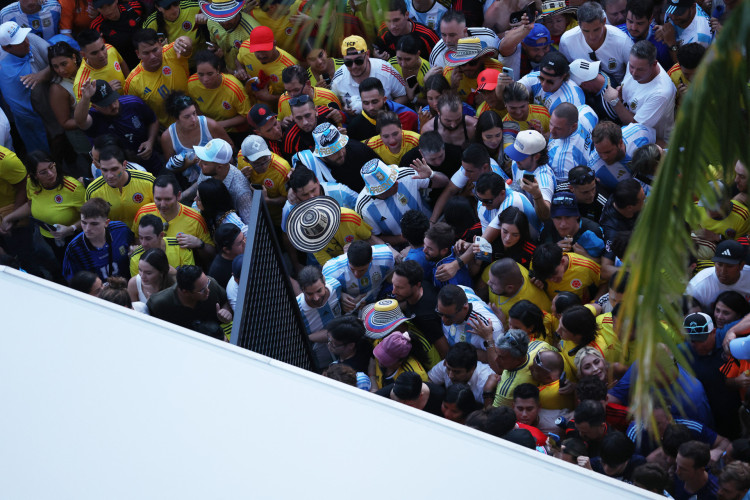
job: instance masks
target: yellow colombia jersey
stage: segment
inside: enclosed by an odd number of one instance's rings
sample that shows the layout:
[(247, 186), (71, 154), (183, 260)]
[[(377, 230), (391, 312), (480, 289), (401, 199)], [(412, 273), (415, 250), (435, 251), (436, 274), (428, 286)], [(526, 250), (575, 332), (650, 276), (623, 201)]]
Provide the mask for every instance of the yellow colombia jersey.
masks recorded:
[(153, 192), (154, 176), (147, 172), (127, 169), (129, 180), (123, 188), (112, 188), (106, 183), (103, 177), (99, 177), (92, 182), (86, 190), (86, 200), (99, 197), (110, 203), (111, 207), (108, 219), (124, 222), (129, 227), (131, 226), (136, 214), (142, 206), (153, 202)]
[(592, 285), (599, 286), (602, 282), (600, 275), (600, 266), (592, 260), (575, 253), (564, 253), (569, 259), (568, 265), (561, 282), (555, 283), (547, 281), (547, 294), (550, 300), (556, 295), (561, 292), (566, 291), (572, 292), (582, 298), (586, 289)]
[[(299, 42), (298, 37), (299, 25), (294, 24), (289, 18), (294, 15), (299, 14), (302, 2), (302, 0), (295, 0), (288, 8), (288, 14), (272, 17), (258, 7), (254, 8), (250, 14), (256, 21), (260, 25), (267, 26), (273, 31), (275, 41), (278, 47), (288, 52), (296, 53), (299, 48)], [(277, 2), (281, 4), (287, 4), (287, 2)]]
[(287, 52), (282, 49), (278, 48), (279, 54), (277, 59), (267, 64), (261, 64), (255, 55), (249, 51), (249, 40), (246, 40), (240, 47), (238, 55), (238, 60), (244, 67), (249, 77), (257, 77), (260, 81), (253, 84), (253, 88), (263, 88), (270, 79), (270, 92), (275, 95), (280, 95), (285, 91), (281, 78), (282, 71), (287, 67), (298, 64), (297, 60)]
[[(250, 100), (245, 92), (243, 85), (233, 75), (221, 74), (221, 84), (215, 89), (207, 89), (200, 81), (197, 74), (192, 74), (188, 81), (188, 94), (195, 99), (202, 113), (218, 122), (232, 118), (238, 115), (247, 116), (251, 106)], [(234, 127), (228, 131), (236, 131)]]
[(512, 406), (513, 400), (513, 390), (519, 385), (525, 383), (534, 383), (531, 373), (528, 367), (533, 361), (537, 353), (543, 350), (554, 350), (556, 349), (544, 341), (531, 341), (528, 348), (526, 361), (520, 366), (514, 370), (505, 370), (501, 376), (497, 386), (493, 406)]
[(542, 409), (552, 410), (573, 409), (575, 405), (574, 394), (572, 393), (565, 395), (559, 394), (559, 380), (556, 380), (549, 384), (537, 387), (540, 391), (539, 398), (539, 402)]
[[(213, 245), (213, 241), (210, 236), (205, 221), (200, 213), (180, 203), (179, 208), (178, 215), (165, 225), (165, 231), (167, 237), (175, 237), (180, 233), (190, 234), (197, 237), (201, 240), (208, 244)], [(138, 237), (138, 227), (141, 217), (147, 214), (152, 214), (157, 216), (164, 222), (166, 222), (160, 214), (154, 203), (150, 203), (143, 206), (135, 215), (132, 229), (136, 237)]]
[(139, 97), (153, 110), (159, 120), (160, 125), (165, 128), (176, 120), (168, 115), (165, 109), (165, 99), (172, 91), (179, 90), (187, 92), (187, 82), (189, 75), (188, 60), (177, 55), (172, 42), (162, 48), (163, 58), (162, 67), (154, 72), (147, 72), (140, 63), (131, 73), (126, 81), (123, 89), (125, 93)]
[[(191, 249), (181, 248), (175, 238), (165, 237), (164, 241), (166, 245), (165, 252), (170, 266), (176, 268), (181, 265), (194, 265), (195, 263), (193, 251)], [(130, 261), (130, 271), (132, 277), (138, 275), (138, 264), (141, 257), (145, 252), (144, 248), (139, 245), (131, 256)]]
[(253, 28), (260, 25), (255, 19), (248, 14), (242, 11), (238, 25), (233, 30), (229, 31), (224, 28), (217, 22), (209, 19), (207, 23), (207, 27), (211, 37), (212, 42), (224, 51), (225, 64), (231, 73), (236, 67), (237, 54), (242, 43), (247, 40)]
[(14, 186), (24, 180), (27, 174), (25, 166), (14, 152), (0, 145), (0, 208), (9, 207), (11, 212), (15, 202), (16, 196)]
[[(344, 64), (343, 59), (333, 58), (334, 64), (334, 72), (328, 76), (332, 79), (336, 71)], [(313, 74), (310, 68), (307, 69), (307, 74), (312, 86), (317, 86), (318, 82), (317, 78)]]
[(343, 254), (343, 248), (344, 246), (357, 240), (368, 240), (372, 234), (372, 229), (367, 223), (362, 220), (361, 216), (352, 210), (341, 207), (341, 220), (339, 228), (333, 238), (324, 249), (314, 253), (315, 258), (321, 266), (332, 258)]
[[(108, 59), (106, 67), (99, 69), (94, 69), (83, 59), (74, 80), (74, 92), (77, 100), (81, 100), (81, 84), (86, 82), (88, 79), (95, 80), (101, 79), (110, 82), (115, 79), (124, 85), (126, 78), (122, 70), (123, 60), (118, 51), (111, 45), (105, 44)], [(124, 90), (119, 91), (124, 94)]]
[[(56, 188), (48, 190), (40, 187), (35, 187), (27, 178), (26, 190), (27, 196), (31, 203), (31, 216), (48, 224), (60, 224), (69, 226), (80, 220), (80, 207), (85, 201), (85, 189), (82, 183), (72, 177), (65, 176), (61, 185)], [(41, 234), (48, 238), (52, 237), (51, 233), (40, 227)]]
[[(390, 378), (386, 379), (382, 371), (380, 364), (376, 362), (375, 365), (375, 373), (377, 388), (381, 389), (390, 382), (390, 380), (396, 380), (402, 373), (409, 372), (413, 372), (419, 375), (423, 382), (427, 382), (428, 378), (426, 370), (417, 359), (410, 355), (406, 360), (404, 360), (394, 374)], [(389, 380), (389, 382), (384, 381)]]
[[(252, 184), (260, 184), (265, 187), (269, 198), (287, 197), (287, 193), (286, 182), (291, 172), (291, 168), (288, 162), (282, 157), (272, 152), (271, 163), (265, 172), (261, 173), (251, 170), (249, 182)], [(282, 214), (282, 205), (267, 206), (275, 224), (280, 225)], [(246, 167), (250, 167), (249, 161), (245, 160), (241, 152), (239, 152), (237, 158), (237, 168), (242, 170)]]
[[(313, 93), (313, 101), (316, 106), (323, 106), (328, 107), (328, 104), (332, 102), (338, 106), (338, 109), (342, 109), (341, 103), (334, 93), (327, 89), (319, 87), (312, 87)], [(284, 92), (279, 99), (278, 108), (278, 119), (281, 120), (287, 116), (291, 116), (291, 111), (289, 103), (290, 98), (288, 92)]]
[(499, 117), (503, 117), (507, 114), (507, 110), (504, 107), (500, 108), (490, 108), (490, 107), (485, 100), (477, 107), (476, 112), (476, 117), (480, 117), (482, 113), (487, 112), (485, 111), (491, 110), (495, 111)]
[[(421, 57), (420, 58), (420, 67), (417, 73), (417, 81), (420, 86), (424, 86), (424, 79), (425, 75), (430, 69), (430, 65), (428, 61)], [(403, 73), (403, 69), (398, 63), (397, 57), (394, 57), (389, 60), (389, 62), (398, 72), (402, 77), (406, 78)]]
[[(462, 101), (466, 101), (469, 96), (477, 90), (477, 77), (471, 78), (465, 76), (461, 78), (457, 92)], [(494, 69), (502, 71), (503, 65), (502, 63), (495, 59), (484, 59), (485, 69)], [(445, 66), (443, 70), (443, 75), (450, 84), (451, 81), (451, 75), (457, 68)]]
[(529, 122), (532, 120), (539, 120), (542, 127), (542, 133), (546, 135), (549, 131), (550, 114), (546, 107), (540, 105), (530, 104), (529, 107), (529, 113), (526, 120), (520, 122), (513, 119), (507, 113), (503, 118), (503, 122), (513, 122), (516, 126), (512, 128), (512, 132), (503, 134), (504, 139), (503, 140), (504, 148), (514, 143), (518, 131), (530, 130), (532, 128)]
[(731, 211), (728, 216), (721, 220), (715, 220), (711, 218), (703, 207), (698, 207), (700, 218), (699, 227), (720, 235), (728, 239), (732, 239), (736, 240), (746, 235), (750, 232), (750, 212), (745, 205), (737, 201), (731, 200)]
[[(164, 20), (164, 31), (168, 42), (173, 42), (181, 36), (186, 36), (190, 38), (193, 43), (193, 55), (204, 48), (203, 45), (205, 41), (195, 22), (196, 15), (201, 13), (198, 0), (180, 0), (180, 12), (176, 20), (171, 22)], [(157, 11), (150, 14), (143, 23), (143, 29), (152, 29), (160, 33), (157, 20)]]
[[(570, 355), (570, 351), (576, 347), (575, 343), (569, 340), (561, 340), (558, 346), (564, 361), (566, 373), (569, 381), (576, 382), (580, 379), (574, 363), (575, 354)], [(609, 364), (621, 361), (620, 355), (614, 353), (614, 349), (608, 349), (608, 340), (604, 338), (601, 334), (597, 334), (596, 339), (587, 345), (598, 350)], [(619, 352), (621, 353), (621, 346), (619, 346)]]
[(679, 63), (675, 63), (668, 71), (668, 75), (672, 81), (675, 87), (679, 88), (679, 84), (689, 85), (690, 81), (685, 77), (682, 71)]
[[(551, 303), (550, 299), (545, 292), (531, 283), (528, 276), (528, 270), (523, 266), (517, 263), (517, 265), (523, 277), (524, 283), (519, 291), (513, 297), (501, 296), (494, 294), (490, 289), (489, 294), (489, 303), (494, 304), (500, 308), (507, 317), (509, 313), (510, 308), (521, 300), (528, 300), (536, 305), (544, 311), (551, 311)], [(490, 266), (487, 266), (482, 275), (482, 280), (487, 284), (489, 280)]]
[(401, 149), (395, 155), (383, 142), (380, 135), (375, 136), (364, 142), (369, 147), (388, 165), (398, 165), (405, 154), (414, 148), (418, 147), (419, 143), (420, 134), (410, 131), (403, 130), (402, 135)]

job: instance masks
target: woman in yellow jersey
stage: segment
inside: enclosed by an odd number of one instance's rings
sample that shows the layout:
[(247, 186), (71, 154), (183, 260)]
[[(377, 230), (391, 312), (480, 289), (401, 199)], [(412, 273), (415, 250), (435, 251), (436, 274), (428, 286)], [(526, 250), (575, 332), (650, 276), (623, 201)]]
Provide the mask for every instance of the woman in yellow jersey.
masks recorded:
[(166, 99), (165, 106), (167, 113), (177, 120), (162, 133), (161, 144), (165, 157), (169, 158), (166, 168), (174, 172), (181, 172), (189, 184), (196, 181), (200, 173), (200, 169), (197, 164), (197, 158), (193, 150), (194, 146), (203, 146), (213, 138), (220, 138), (233, 145), (232, 141), (224, 130), (213, 119), (198, 115), (198, 110), (194, 100), (180, 91), (173, 91)]
[(401, 123), (397, 114), (391, 111), (379, 111), (376, 123), (376, 129), (379, 134), (364, 142), (369, 147), (388, 165), (398, 165), (405, 154), (412, 149), (419, 146), (419, 134), (409, 131), (403, 131)]
[(485, 146), (491, 157), (497, 161), (501, 166), (503, 163), (503, 154), (502, 150), (503, 140), (503, 120), (494, 110), (487, 110), (478, 117), (475, 141)]
[(308, 70), (308, 75), (312, 86), (315, 86), (330, 89), (330, 85), (334, 75), (338, 68), (343, 65), (343, 59), (336, 59), (329, 57), (327, 51), (323, 48), (313, 39), (309, 39), (302, 45), (301, 55), (307, 66)]
[(54, 75), (49, 87), (49, 94), (50, 106), (60, 126), (64, 132), (65, 139), (62, 135), (53, 138), (51, 145), (58, 158), (65, 158), (70, 165), (75, 165), (75, 173), (83, 175), (88, 166), (87, 157), (90, 147), (90, 143), (85, 134), (79, 128), (73, 118), (73, 112), (76, 102), (74, 88), (74, 80), (82, 60), (80, 52), (64, 41), (48, 47), (48, 59)]
[(413, 35), (405, 35), (400, 38), (396, 45), (396, 56), (389, 61), (392, 66), (399, 72), (406, 82), (407, 97), (410, 103), (422, 105), (426, 104), (426, 98), (424, 95), (424, 80), (425, 76), (430, 69), (429, 63), (421, 56), (425, 55), (429, 57), (429, 54), (421, 54), (417, 40)]
[(142, 254), (138, 264), (138, 274), (132, 277), (128, 282), (127, 289), (131, 299), (134, 302), (139, 301), (145, 303), (151, 295), (167, 288), (174, 284), (174, 278), (170, 273), (171, 269), (166, 254), (161, 248), (153, 248), (147, 250)]
[(408, 332), (394, 331), (378, 343), (373, 350), (373, 358), (370, 364), (369, 372), (370, 378), (376, 382), (376, 390), (392, 383), (404, 372), (415, 372), (421, 377), (423, 382), (428, 382), (427, 373), (420, 362), (411, 354), (412, 348), (412, 343)]
[(560, 319), (557, 333), (561, 340), (559, 346), (566, 363), (574, 373), (570, 373), (572, 381), (576, 381), (580, 376), (575, 368), (574, 359), (578, 351), (587, 346), (592, 347), (599, 351), (606, 360), (609, 351), (608, 347), (599, 334), (599, 327), (596, 322), (596, 318), (590, 309), (584, 306), (576, 305), (565, 310)]
[(586, 346), (576, 353), (574, 360), (574, 365), (579, 378), (587, 376), (595, 376), (604, 382), (609, 386), (613, 385), (610, 379), (611, 372), (609, 368), (609, 364), (604, 358), (601, 352), (596, 347)]
[(196, 72), (188, 79), (188, 94), (198, 102), (204, 115), (215, 120), (218, 126), (224, 128), (235, 142), (241, 143), (242, 139), (247, 135), (247, 115), (252, 105), (251, 100), (246, 93), (243, 85), (234, 76), (220, 72), (221, 59), (213, 52), (206, 50), (197, 53), (195, 58)]
[(41, 233), (45, 241), (51, 248), (59, 262), (62, 263), (66, 244), (71, 240), (80, 229), (80, 208), (85, 200), (85, 187), (73, 177), (64, 176), (55, 163), (46, 152), (34, 151), (27, 156), (26, 167), (28, 175), (26, 187), (28, 201), (3, 219), (3, 224), (10, 224), (33, 217), (39, 225)]
[(175, 41), (181, 36), (188, 36), (193, 43), (193, 54), (206, 47), (205, 41), (209, 39), (208, 31), (206, 26), (207, 18), (201, 11), (198, 0), (155, 0), (154, 5), (156, 10), (149, 15), (143, 23), (143, 29), (154, 29), (157, 33), (163, 46)]

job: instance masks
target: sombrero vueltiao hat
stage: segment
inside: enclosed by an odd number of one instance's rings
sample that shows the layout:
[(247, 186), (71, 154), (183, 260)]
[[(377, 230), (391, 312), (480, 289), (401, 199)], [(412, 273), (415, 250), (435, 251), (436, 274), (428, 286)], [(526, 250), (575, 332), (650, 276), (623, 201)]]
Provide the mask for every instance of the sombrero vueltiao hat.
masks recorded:
[(202, 12), (210, 19), (217, 22), (227, 21), (233, 18), (240, 13), (245, 4), (245, 0), (239, 1), (235, 0), (215, 1), (211, 2), (202, 0), (199, 5)]
[(459, 39), (455, 50), (449, 50), (444, 57), (446, 66), (452, 67), (459, 66), (479, 57), (489, 54), (497, 54), (496, 49), (489, 46), (483, 41), (476, 37), (465, 38)]
[(550, 0), (546, 1), (543, 1), (542, 6), (543, 6), (542, 13), (537, 19), (540, 20), (553, 15), (564, 14), (573, 14), (577, 12), (577, 7), (568, 6), (565, 0)]
[(299, 251), (312, 253), (322, 250), (333, 238), (338, 229), (340, 224), (341, 210), (337, 201), (333, 198), (326, 196), (318, 196), (300, 203), (293, 208), (288, 217), (286, 225), (286, 232), (292, 245)]
[(409, 319), (403, 313), (397, 301), (393, 299), (385, 299), (372, 304), (365, 306), (360, 314), (360, 318), (363, 322), (366, 330), (365, 336), (371, 339), (380, 339), (386, 337), (398, 326)]

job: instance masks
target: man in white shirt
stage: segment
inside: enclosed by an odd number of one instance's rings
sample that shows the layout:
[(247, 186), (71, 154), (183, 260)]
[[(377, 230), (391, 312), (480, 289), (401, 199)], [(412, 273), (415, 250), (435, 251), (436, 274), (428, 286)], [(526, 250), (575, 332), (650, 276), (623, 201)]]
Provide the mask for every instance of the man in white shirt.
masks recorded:
[(406, 87), (405, 82), (399, 73), (386, 61), (379, 59), (371, 59), (365, 40), (358, 36), (350, 36), (344, 39), (341, 49), (343, 55), (344, 65), (339, 68), (334, 75), (331, 85), (331, 90), (338, 96), (344, 107), (344, 111), (351, 115), (355, 115), (362, 111), (359, 89), (359, 84), (367, 78), (372, 76), (379, 79), (383, 84), (386, 97), (401, 104), (407, 104)]
[(484, 404), (483, 392), (494, 391), (494, 387), (485, 388), (488, 378), (494, 374), (492, 368), (487, 364), (478, 361), (476, 349), (467, 342), (459, 342), (450, 347), (443, 361), (435, 365), (428, 373), (429, 381), (438, 384), (443, 385), (447, 388), (454, 384), (465, 384), (469, 386), (477, 402)]
[(745, 265), (746, 251), (742, 244), (734, 240), (725, 240), (718, 244), (713, 259), (715, 267), (702, 270), (691, 279), (685, 293), (697, 300), (705, 311), (709, 310), (720, 293), (730, 290), (735, 291), (743, 295), (746, 299), (750, 298), (750, 267)]
[(674, 124), (674, 113), (676, 89), (666, 71), (662, 69), (656, 58), (656, 48), (652, 43), (646, 40), (642, 40), (633, 45), (629, 59), (628, 72), (621, 87), (614, 89), (610, 87), (604, 93), (623, 124), (638, 123), (655, 130), (656, 140), (666, 144)]
[(592, 61), (601, 61), (601, 68), (612, 80), (614, 85), (618, 85), (624, 77), (630, 49), (633, 43), (629, 36), (619, 29), (606, 23), (606, 15), (601, 5), (595, 2), (587, 2), (578, 8), (577, 14), (579, 25), (563, 34), (560, 41), (559, 50), (570, 61), (577, 59), (584, 59)]

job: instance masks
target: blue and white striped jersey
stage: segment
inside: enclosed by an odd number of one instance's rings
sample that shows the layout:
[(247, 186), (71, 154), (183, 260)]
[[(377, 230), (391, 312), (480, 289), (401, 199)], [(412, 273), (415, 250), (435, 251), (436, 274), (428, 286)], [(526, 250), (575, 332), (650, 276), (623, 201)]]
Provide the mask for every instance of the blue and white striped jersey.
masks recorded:
[(535, 177), (541, 191), (543, 199), (551, 203), (552, 197), (556, 188), (556, 177), (549, 165), (540, 165), (532, 172), (522, 170), (518, 167), (517, 162), (513, 161), (511, 168), (513, 179), (512, 188), (524, 195), (533, 203), (531, 195), (521, 189), (521, 180), (524, 173), (532, 173)]
[(548, 164), (554, 173), (557, 183), (567, 183), (568, 179), (568, 174), (571, 169), (579, 165), (588, 165), (591, 145), (591, 137), (582, 126), (579, 121), (578, 129), (574, 133), (567, 137), (562, 139), (550, 139), (548, 146)]
[(631, 174), (629, 168), (630, 161), (635, 150), (644, 145), (655, 142), (655, 133), (654, 129), (636, 123), (632, 123), (622, 128), (623, 141), (625, 148), (625, 154), (623, 158), (611, 165), (606, 164), (600, 157), (594, 148), (591, 152), (588, 165), (595, 173), (601, 184), (607, 191), (613, 191), (619, 181), (631, 178)]
[(538, 238), (543, 226), (542, 222), (537, 215), (533, 204), (527, 196), (511, 189), (506, 189), (506, 197), (504, 201), (498, 209), (497, 214), (489, 224), (489, 227), (499, 230), (501, 225), (497, 216), (507, 208), (513, 206), (524, 212), (529, 221), (531, 237), (534, 239)]
[[(341, 207), (353, 210), (355, 209), (356, 202), (358, 194), (345, 185), (334, 182), (320, 182), (323, 191), (323, 195), (331, 197), (337, 201)], [(282, 210), (281, 228), (285, 231), (286, 223), (289, 214), (294, 207), (287, 199)]]
[(714, 35), (710, 25), (710, 18), (700, 6), (696, 4), (696, 13), (690, 25), (684, 29), (679, 27), (675, 24), (665, 15), (665, 22), (670, 22), (673, 26), (675, 30), (676, 40), (680, 45), (696, 42), (706, 47), (712, 42)]
[(416, 173), (415, 169), (402, 167), (398, 169), (398, 188), (395, 194), (385, 199), (375, 198), (368, 193), (366, 188), (359, 194), (355, 209), (370, 226), (374, 235), (401, 235), (400, 221), (403, 215), (409, 210), (419, 210), (431, 218), (432, 212), (428, 205), (423, 200), (420, 190), (428, 188), (430, 183), (429, 179), (412, 179)]
[[(31, 28), (31, 33), (47, 40), (59, 33), (59, 24), (61, 16), (61, 4), (56, 0), (44, 0), (41, 2), (41, 10), (34, 14), (27, 14), (22, 11), (20, 6), (20, 2), (14, 2), (9, 4), (0, 11), (0, 24), (10, 21), (14, 21), (22, 28)], [(66, 34), (70, 35), (69, 29)]]
[(340, 302), (342, 290), (341, 285), (336, 279), (326, 277), (326, 287), (329, 291), (330, 295), (326, 303), (322, 306), (318, 308), (314, 308), (307, 304), (304, 298), (304, 292), (297, 296), (297, 302), (301, 312), (308, 335), (322, 329), (333, 319), (340, 316), (342, 312)]
[(534, 104), (544, 105), (551, 114), (559, 104), (565, 102), (571, 103), (577, 107), (585, 104), (586, 100), (584, 92), (576, 83), (569, 79), (561, 84), (559, 89), (554, 92), (545, 92), (539, 79), (540, 71), (533, 71), (517, 81), (521, 83), (528, 89)]
[(294, 170), (300, 163), (313, 171), (313, 172), (320, 183), (329, 182), (336, 183), (337, 181), (330, 172), (330, 168), (319, 158), (313, 155), (312, 151), (308, 150), (304, 150), (298, 152), (292, 156), (292, 162), (291, 166)]
[(367, 272), (361, 278), (357, 279), (349, 266), (348, 258), (346, 254), (330, 259), (323, 267), (322, 271), (327, 281), (331, 279), (340, 283), (342, 292), (354, 296), (368, 294), (365, 303), (373, 302), (377, 296), (389, 273), (393, 270), (395, 263), (394, 257), (388, 245), (375, 245), (372, 247), (373, 257)]
[[(594, 128), (598, 123), (599, 117), (591, 106), (585, 104), (581, 106), (578, 106), (579, 124), (579, 128), (582, 127), (585, 132), (590, 137)], [(593, 146), (590, 146), (589, 149), (590, 150)]]
[(478, 349), (485, 350), (482, 337), (475, 335), (473, 329), (469, 324), (469, 320), (474, 320), (482, 323), (487, 324), (491, 321), (493, 329), (493, 340), (497, 341), (504, 332), (503, 325), (497, 317), (489, 308), (474, 292), (471, 288), (464, 286), (458, 285), (466, 294), (469, 305), (469, 314), (465, 321), (447, 326), (443, 324), (443, 332), (448, 342), (451, 346), (458, 342), (468, 342)]

